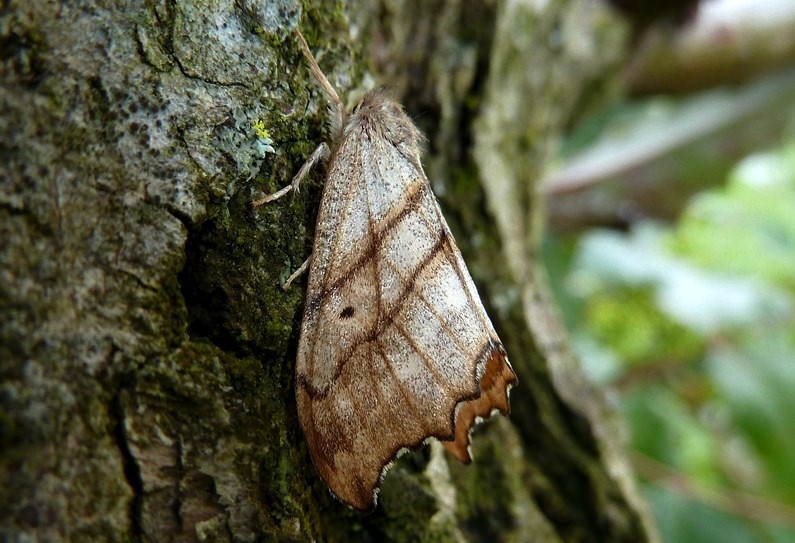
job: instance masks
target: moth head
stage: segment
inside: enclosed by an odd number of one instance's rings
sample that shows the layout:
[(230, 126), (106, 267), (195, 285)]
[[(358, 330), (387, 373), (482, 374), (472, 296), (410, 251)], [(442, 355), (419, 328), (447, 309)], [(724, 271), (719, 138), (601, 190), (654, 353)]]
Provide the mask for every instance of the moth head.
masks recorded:
[(368, 92), (354, 107), (346, 123), (345, 129), (346, 133), (353, 130), (361, 130), (367, 134), (387, 139), (392, 145), (402, 148), (419, 163), (420, 148), (424, 140), (423, 135), (405, 112), (400, 103), (393, 99), (388, 90), (384, 86)]

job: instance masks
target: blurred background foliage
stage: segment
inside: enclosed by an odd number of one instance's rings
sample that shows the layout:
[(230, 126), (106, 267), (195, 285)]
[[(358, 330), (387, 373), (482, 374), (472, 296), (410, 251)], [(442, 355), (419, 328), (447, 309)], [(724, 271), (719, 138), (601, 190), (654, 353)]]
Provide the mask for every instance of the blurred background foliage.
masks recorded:
[[(628, 423), (633, 463), (665, 542), (795, 542), (795, 60), (794, 56), (738, 81), (712, 80), (702, 90), (679, 92), (674, 82), (650, 96), (638, 96), (590, 115), (562, 145), (561, 168), (546, 179), (551, 227), (544, 242), (544, 256), (555, 293), (583, 364), (591, 378), (604, 385)], [(673, 47), (699, 22), (665, 31)], [(648, 80), (634, 87), (648, 95)]]

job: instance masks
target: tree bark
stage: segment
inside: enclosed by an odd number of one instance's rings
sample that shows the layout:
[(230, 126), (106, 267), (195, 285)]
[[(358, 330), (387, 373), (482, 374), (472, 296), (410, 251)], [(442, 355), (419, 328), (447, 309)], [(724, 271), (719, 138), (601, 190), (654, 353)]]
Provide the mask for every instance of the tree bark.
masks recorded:
[[(544, 209), (535, 186), (563, 129), (587, 108), (610, 97), (626, 50), (625, 29), (607, 9), (594, 2), (475, 1), (314, 3), (238, 1), (56, 4), (33, 0), (9, 3), (0, 15), (2, 189), (0, 193), (2, 334), (0, 338), (0, 536), (13, 541), (254, 541), (266, 540), (395, 541), (654, 541), (656, 537), (629, 475), (620, 427), (598, 393), (582, 379), (548, 294), (537, 254)], [(303, 299), (302, 281), (285, 293), (279, 283), (307, 257), (323, 173), (316, 170), (301, 192), (253, 211), (251, 199), (284, 186), (323, 136), (325, 105), (290, 30), (301, 27), (326, 74), (345, 97), (369, 75), (392, 85), (429, 138), (427, 172), (521, 381), (512, 396), (513, 415), (487, 423), (474, 437), (475, 463), (464, 468), (432, 446), (401, 458), (385, 478), (378, 511), (365, 517), (334, 501), (312, 467), (295, 412), (293, 370)]]

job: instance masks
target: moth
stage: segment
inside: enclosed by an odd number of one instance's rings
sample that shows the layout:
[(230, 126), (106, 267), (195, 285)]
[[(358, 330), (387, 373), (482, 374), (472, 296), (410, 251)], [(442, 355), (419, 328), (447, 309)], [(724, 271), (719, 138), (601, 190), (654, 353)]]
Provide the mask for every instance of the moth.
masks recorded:
[(253, 204), (270, 202), (294, 189), (316, 161), (330, 155), (317, 221), (295, 372), (298, 416), (315, 466), (335, 497), (354, 508), (367, 511), (375, 508), (379, 486), (391, 463), (404, 451), (415, 448), (436, 437), (459, 461), (470, 463), (469, 432), (476, 422), (496, 412), (509, 413), (509, 389), (518, 381), (438, 205), (421, 164), (422, 135), (400, 105), (383, 90), (369, 91), (349, 113), (334, 89), (320, 69), (300, 31), (295, 30), (312, 73), (329, 100), (331, 113), (331, 146), (321, 145), (286, 188)]

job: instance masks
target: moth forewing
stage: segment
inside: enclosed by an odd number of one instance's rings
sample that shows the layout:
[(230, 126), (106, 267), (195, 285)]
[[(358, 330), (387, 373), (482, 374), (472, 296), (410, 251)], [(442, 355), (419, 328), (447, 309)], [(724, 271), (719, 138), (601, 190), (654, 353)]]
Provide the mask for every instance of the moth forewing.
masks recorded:
[(418, 447), (430, 437), (439, 438), (456, 458), (469, 463), (469, 432), (475, 422), (496, 410), (507, 414), (509, 389), (517, 380), (434, 197), (420, 162), (422, 135), (397, 102), (381, 89), (367, 93), (349, 115), (314, 59), (301, 34), (296, 30), (313, 75), (333, 104), (332, 111), (342, 121), (330, 146), (332, 151), (318, 215), (296, 366), (296, 395), (299, 418), (314, 464), (334, 495), (352, 507), (363, 510), (373, 509), (382, 477), (401, 450)]

